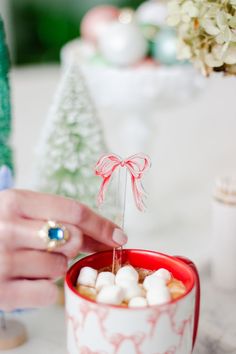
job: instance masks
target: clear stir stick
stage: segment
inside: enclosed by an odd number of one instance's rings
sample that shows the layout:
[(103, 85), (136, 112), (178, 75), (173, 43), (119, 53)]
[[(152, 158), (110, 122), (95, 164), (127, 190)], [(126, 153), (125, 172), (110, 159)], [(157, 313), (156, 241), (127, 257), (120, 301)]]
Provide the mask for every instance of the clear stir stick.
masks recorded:
[[(127, 182), (127, 174), (130, 173), (133, 194), (137, 208), (141, 211), (145, 211), (144, 197), (145, 199), (145, 191), (142, 185), (142, 178), (145, 171), (151, 167), (151, 159), (146, 155), (142, 153), (136, 154), (124, 159), (115, 154), (110, 153), (102, 156), (98, 161), (95, 168), (95, 175), (102, 177), (102, 181), (98, 195), (98, 205), (102, 205), (104, 202), (106, 190), (110, 180), (118, 170), (118, 180), (116, 185), (116, 202), (119, 212), (115, 221), (124, 231), (125, 221), (126, 198)], [(112, 270), (114, 274), (122, 264), (122, 247), (118, 247), (113, 250), (113, 259)]]
[[(126, 204), (127, 182), (127, 172), (128, 174), (127, 168), (124, 168), (120, 167), (119, 169), (118, 176), (118, 180), (116, 192), (116, 203), (118, 211), (118, 215), (116, 219), (116, 223), (124, 232), (125, 224), (125, 216)], [(118, 270), (122, 265), (122, 254), (123, 248), (121, 245), (120, 247), (114, 248), (113, 251), (112, 272), (112, 273), (116, 273)]]

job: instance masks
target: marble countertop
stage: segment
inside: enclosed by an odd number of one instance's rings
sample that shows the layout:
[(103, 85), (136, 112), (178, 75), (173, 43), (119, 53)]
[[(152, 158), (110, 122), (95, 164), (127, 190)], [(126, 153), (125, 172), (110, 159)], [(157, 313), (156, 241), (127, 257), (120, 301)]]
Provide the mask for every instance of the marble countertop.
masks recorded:
[[(154, 249), (171, 254), (181, 254), (193, 259), (201, 269), (210, 256), (209, 242), (211, 231), (211, 193), (216, 176), (235, 172), (236, 130), (235, 79), (218, 77), (209, 80), (204, 91), (181, 106), (157, 112), (157, 120), (154, 125), (151, 150), (154, 168), (151, 187), (152, 209), (152, 217), (157, 220), (156, 229), (143, 239), (143, 234), (130, 233), (129, 247)], [(12, 76), (14, 126), (13, 143), (15, 150), (17, 176), (16, 186), (22, 188), (32, 188), (32, 167), (34, 163), (34, 153), (52, 98), (60, 77), (60, 70), (58, 66), (39, 66), (13, 69)], [(235, 333), (229, 333), (229, 328), (236, 327), (235, 318), (234, 294), (216, 292), (210, 281), (203, 274), (202, 312), (198, 343), (195, 354), (219, 354), (236, 353)], [(64, 312), (62, 308), (53, 307), (19, 315), (26, 324), (29, 334), (29, 341), (23, 346), (7, 353), (17, 354), (66, 353), (65, 341)], [(109, 122), (105, 118), (101, 120), (105, 128), (109, 126)], [(224, 323), (224, 328), (217, 324)]]

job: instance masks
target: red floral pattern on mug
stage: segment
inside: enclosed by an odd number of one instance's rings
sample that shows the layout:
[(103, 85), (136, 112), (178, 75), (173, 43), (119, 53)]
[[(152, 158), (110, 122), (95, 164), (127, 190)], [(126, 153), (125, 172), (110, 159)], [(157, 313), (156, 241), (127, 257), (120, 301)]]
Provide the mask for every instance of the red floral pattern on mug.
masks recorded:
[(143, 343), (144, 340), (146, 336), (145, 333), (135, 333), (137, 334), (127, 336), (129, 335), (117, 334), (113, 335), (110, 341), (113, 344), (114, 348), (114, 354), (116, 354), (124, 341), (131, 341), (135, 350), (135, 353), (138, 354), (142, 354), (140, 347)]

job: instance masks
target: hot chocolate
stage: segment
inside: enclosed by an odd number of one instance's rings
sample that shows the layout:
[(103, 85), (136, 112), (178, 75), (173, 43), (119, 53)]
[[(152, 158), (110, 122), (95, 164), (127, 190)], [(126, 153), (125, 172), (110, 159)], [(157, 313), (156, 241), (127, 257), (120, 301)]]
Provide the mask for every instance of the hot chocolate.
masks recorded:
[(102, 303), (127, 307), (143, 307), (155, 305), (160, 305), (171, 301), (177, 299), (186, 293), (186, 289), (183, 282), (173, 277), (173, 276), (166, 268), (161, 268), (155, 271), (147, 270), (143, 268), (135, 268), (130, 265), (126, 264), (119, 269), (114, 275), (111, 271), (111, 267), (108, 267), (97, 270), (90, 267), (83, 267), (80, 271), (77, 281), (76, 288), (79, 294), (91, 300)]

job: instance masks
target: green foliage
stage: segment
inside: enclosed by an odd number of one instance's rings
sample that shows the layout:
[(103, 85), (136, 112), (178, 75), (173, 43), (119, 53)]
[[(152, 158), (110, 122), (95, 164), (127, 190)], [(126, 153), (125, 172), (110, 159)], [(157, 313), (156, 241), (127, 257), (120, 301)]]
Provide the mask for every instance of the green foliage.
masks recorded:
[(10, 94), (9, 81), (8, 77), (9, 67), (10, 66), (9, 61), (9, 56), (8, 51), (5, 40), (5, 35), (3, 22), (0, 17), (0, 166), (6, 165), (12, 169), (13, 167), (12, 157), (12, 153), (11, 149), (9, 145), (9, 141), (11, 130), (11, 117)]
[(76, 0), (20, 0), (11, 0), (14, 18), (14, 24), (16, 29), (15, 33), (16, 53), (18, 63), (53, 61), (58, 61), (61, 47), (67, 42), (79, 36), (79, 32), (80, 22), (85, 13), (91, 8), (98, 5), (109, 4), (121, 7), (131, 7), (136, 8), (143, 0), (109, 0), (105, 1), (99, 0), (88, 0), (84, 1)]

